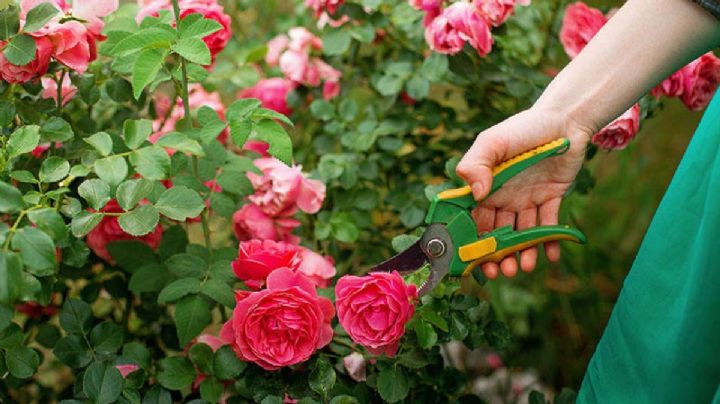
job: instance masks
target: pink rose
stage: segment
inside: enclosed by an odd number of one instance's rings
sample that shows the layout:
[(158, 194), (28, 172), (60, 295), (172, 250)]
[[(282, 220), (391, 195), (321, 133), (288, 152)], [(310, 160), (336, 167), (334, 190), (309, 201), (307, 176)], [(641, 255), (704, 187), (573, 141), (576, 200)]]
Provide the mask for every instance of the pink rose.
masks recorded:
[(295, 84), (289, 80), (281, 78), (271, 78), (261, 80), (252, 87), (244, 89), (238, 93), (237, 98), (255, 98), (259, 99), (264, 107), (289, 116), (292, 112), (287, 103), (288, 94), (295, 88)]
[(427, 27), (435, 18), (441, 14), (442, 10), (442, 0), (409, 0), (409, 4), (414, 8), (421, 11), (425, 11), (425, 15), (423, 21), (423, 26)]
[(587, 44), (607, 21), (607, 19), (600, 10), (589, 7), (581, 2), (577, 2), (568, 6), (566, 9), (560, 33), (560, 40), (566, 52), (570, 58), (574, 58)]
[(138, 365), (132, 364), (124, 364), (122, 365), (115, 365), (116, 369), (120, 372), (122, 377), (125, 378), (131, 373), (132, 373), (140, 369)]
[(640, 114), (640, 106), (636, 103), (631, 108), (602, 129), (592, 137), (591, 142), (606, 150), (619, 149), (624, 149), (635, 136), (639, 130)]
[(299, 166), (290, 167), (276, 159), (272, 158), (259, 158), (254, 161), (255, 165), (262, 171), (263, 176), (248, 171), (247, 175), (254, 188), (255, 192), (248, 199), (262, 209), (268, 216), (287, 216), (293, 214), (297, 208), (307, 213), (316, 213), (320, 208), (324, 200), (326, 189), (325, 184), (317, 180), (307, 179), (303, 174)]
[(335, 81), (326, 81), (323, 85), (323, 99), (328, 101), (336, 97), (340, 94), (341, 88), (339, 83)]
[(305, 6), (313, 10), (315, 14), (315, 17), (319, 17), (323, 12), (325, 12), (331, 15), (334, 14), (338, 7), (344, 3), (344, 0), (305, 0)]
[[(116, 216), (104, 216), (100, 223), (86, 236), (86, 243), (91, 250), (99, 257), (111, 264), (115, 262), (107, 249), (107, 244), (112, 242), (124, 240), (136, 240), (149, 245), (152, 249), (156, 249), (159, 245), (162, 239), (163, 229), (159, 223), (153, 231), (143, 236), (133, 236), (125, 232), (120, 226)], [(112, 199), (100, 211), (107, 212), (118, 213), (123, 212), (116, 200)]]
[(657, 86), (651, 90), (651, 94), (656, 97), (663, 95), (670, 97), (676, 97), (681, 95), (683, 91), (684, 68), (674, 73), (670, 76), (664, 80)]
[[(77, 92), (77, 88), (72, 83), (68, 74), (65, 74), (62, 81), (61, 91), (62, 105), (67, 104)], [(57, 103), (57, 84), (56, 80), (50, 77), (45, 76), (41, 78), (43, 90), (42, 95), (43, 98), (51, 98)]]
[(282, 72), (287, 78), (293, 81), (314, 86), (319, 85), (319, 75), (317, 75), (317, 80), (310, 77), (308, 72), (309, 58), (308, 54), (303, 51), (289, 49), (282, 54), (279, 60), (279, 65)]
[(475, 5), (483, 16), (494, 26), (497, 27), (503, 24), (513, 13), (515, 5), (515, 0), (474, 0)]
[(490, 27), (480, 14), (476, 8), (469, 3), (462, 1), (454, 3), (443, 11), (441, 15), (434, 19), (427, 27), (425, 33), (426, 41), (432, 50), (439, 53), (452, 54), (460, 52), (466, 42), (476, 49), (480, 56), (484, 56), (490, 52), (493, 42)]
[(357, 352), (353, 352), (343, 358), (343, 364), (346, 370), (348, 375), (352, 379), (357, 382), (362, 382), (367, 380), (366, 372), (366, 363), (365, 359), (362, 354)]
[(703, 109), (708, 105), (720, 82), (720, 60), (712, 52), (708, 52), (687, 65), (682, 69), (683, 81), (683, 89), (679, 99), (690, 109), (695, 111)]
[(316, 284), (316, 286), (323, 288), (328, 287), (330, 281), (336, 276), (336, 270), (333, 259), (328, 256), (324, 256), (304, 247), (298, 247), (298, 259), (295, 266), (298, 271), (303, 274)]
[(282, 53), (287, 47), (289, 43), (289, 39), (287, 35), (281, 34), (270, 40), (267, 44), (268, 49), (265, 58), (266, 63), (271, 66), (275, 66), (278, 65), (280, 57)]
[(265, 142), (261, 141), (253, 140), (247, 140), (243, 146), (243, 150), (251, 151), (256, 153), (263, 157), (270, 157), (270, 154), (268, 152), (269, 148), (269, 144)]
[(233, 216), (233, 228), (235, 235), (239, 241), (254, 239), (284, 241), (296, 244), (299, 243), (299, 237), (292, 234), (293, 229), (301, 225), (299, 221), (291, 217), (272, 217), (267, 215), (263, 210), (253, 203), (248, 203), (235, 212)]
[[(35, 147), (31, 152), (32, 156), (38, 159), (42, 158), (43, 154), (53, 146), (51, 143), (42, 143)], [(55, 149), (60, 149), (58, 148), (62, 147), (62, 143), (60, 142), (55, 142)]]
[(72, 20), (61, 24), (59, 23), (52, 24), (37, 33), (47, 36), (53, 44), (55, 49), (53, 55), (55, 59), (59, 62), (81, 74), (85, 72), (89, 63), (97, 57), (95, 38), (82, 23)]
[(354, 341), (366, 347), (369, 352), (377, 355), (384, 353), (390, 358), (396, 353), (400, 340), (405, 332), (405, 325), (412, 317), (414, 313), (414, 303), (418, 297), (416, 285), (406, 284), (399, 273), (373, 272), (364, 277), (350, 276), (343, 276), (338, 280), (335, 290), (338, 319), (343, 327)]
[(312, 282), (299, 273), (295, 273), (288, 269), (281, 268), (271, 273), (267, 280), (267, 289), (255, 292), (236, 291), (236, 305), (232, 317), (223, 327), (220, 334), (221, 338), (229, 342), (240, 359), (246, 361), (254, 362), (266, 370), (274, 370), (306, 361), (317, 350), (328, 344), (332, 339), (333, 333), (331, 321), (335, 313), (331, 301), (318, 295)]
[(322, 40), (304, 27), (295, 27), (288, 30), (289, 39), (288, 48), (292, 50), (304, 52), (309, 52), (313, 49), (318, 50), (322, 49)]
[(119, 4), (118, 0), (75, 0), (70, 4), (64, 0), (21, 0), (20, 5), (20, 12), (21, 20), (24, 22), (29, 11), (38, 5), (44, 3), (54, 4), (61, 13), (55, 16), (46, 24), (46, 28), (52, 26), (58, 25), (63, 18), (67, 16), (71, 16), (82, 22), (95, 39), (102, 39), (101, 32), (104, 26), (102, 18), (117, 10)]
[(327, 12), (322, 12), (317, 20), (317, 28), (322, 29), (327, 25), (333, 28), (337, 28), (350, 21), (350, 19), (347, 15), (343, 15), (336, 19), (331, 18)]
[(296, 268), (300, 259), (300, 248), (294, 244), (283, 242), (278, 242), (271, 240), (259, 240), (240, 241), (237, 259), (233, 261), (232, 265), (235, 275), (245, 283), (250, 288), (254, 290), (260, 289), (263, 285), (268, 275), (279, 268)]
[[(29, 63), (23, 66), (14, 65), (5, 58), (4, 54), (0, 53), (0, 77), (5, 81), (9, 83), (23, 83), (41, 76), (47, 72), (53, 50), (53, 46), (48, 38), (34, 38), (36, 49), (35, 58)], [(6, 43), (0, 42), (1, 47)]]

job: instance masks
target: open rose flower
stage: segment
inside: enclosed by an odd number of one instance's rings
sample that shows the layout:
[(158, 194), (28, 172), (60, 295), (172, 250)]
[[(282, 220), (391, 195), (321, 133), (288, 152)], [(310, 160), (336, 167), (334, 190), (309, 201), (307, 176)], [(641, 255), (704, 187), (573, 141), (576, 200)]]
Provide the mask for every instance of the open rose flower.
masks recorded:
[[(147, 234), (139, 237), (128, 234), (120, 227), (117, 216), (104, 216), (100, 223), (86, 236), (86, 243), (91, 250), (99, 257), (109, 263), (114, 264), (114, 260), (107, 249), (107, 244), (112, 242), (124, 240), (136, 240), (144, 243), (155, 249), (158, 247), (162, 239), (163, 229), (159, 223), (154, 230)], [(100, 211), (105, 212), (118, 213), (123, 212), (116, 200), (111, 200)]]
[(474, 0), (474, 4), (490, 24), (496, 27), (501, 25), (511, 16), (514, 11), (516, 0)]
[(683, 89), (679, 99), (691, 110), (701, 110), (707, 106), (716, 90), (720, 81), (720, 60), (712, 52), (708, 52), (681, 69), (683, 78)]
[(375, 272), (363, 277), (351, 276), (344, 276), (339, 279), (335, 289), (337, 313), (340, 323), (354, 341), (366, 347), (370, 353), (379, 355), (383, 353), (389, 357), (395, 356), (401, 338), (405, 332), (405, 325), (412, 317), (414, 313), (414, 303), (418, 297), (416, 285), (406, 284), (399, 273)]
[(255, 292), (236, 291), (236, 305), (232, 318), (222, 327), (220, 337), (229, 342), (240, 359), (256, 363), (266, 370), (274, 370), (306, 361), (317, 350), (328, 344), (332, 339), (333, 333), (331, 321), (335, 313), (331, 301), (318, 295), (312, 282), (303, 275), (287, 269), (281, 268), (271, 273), (267, 280), (267, 289)]
[(453, 4), (447, 8), (427, 26), (425, 33), (426, 41), (432, 50), (439, 53), (452, 54), (460, 52), (466, 42), (476, 49), (480, 56), (484, 56), (490, 52), (493, 42), (489, 25), (476, 8), (470, 2), (460, 1)]
[(677, 97), (682, 94), (683, 90), (684, 69), (680, 69), (664, 80), (657, 86), (651, 90), (651, 94), (654, 96), (659, 97), (660, 95), (664, 95), (670, 97)]
[(307, 213), (316, 213), (320, 208), (324, 200), (326, 189), (325, 184), (318, 180), (309, 179), (304, 176), (299, 166), (290, 167), (272, 157), (255, 159), (254, 164), (263, 172), (262, 176), (248, 171), (247, 175), (254, 188), (255, 192), (248, 199), (270, 216), (288, 216), (294, 213), (297, 208)]
[(268, 275), (279, 268), (296, 268), (300, 259), (300, 248), (296, 245), (280, 241), (278, 242), (271, 240), (255, 240), (242, 241), (239, 245), (238, 257), (233, 261), (232, 266), (236, 276), (243, 281), (250, 288), (256, 290), (260, 289), (264, 283)]
[(128, 375), (140, 369), (139, 365), (133, 364), (123, 364), (119, 365), (115, 365), (115, 367), (120, 373), (123, 378), (127, 378)]
[(233, 228), (236, 238), (241, 241), (254, 239), (284, 241), (296, 244), (300, 242), (299, 237), (292, 234), (293, 229), (301, 225), (299, 221), (291, 217), (273, 217), (268, 215), (259, 207), (252, 203), (244, 204), (233, 216)]
[(344, 3), (344, 0), (305, 0), (304, 5), (315, 12), (315, 17), (318, 17), (324, 12), (331, 15), (334, 14), (338, 7)]
[(437, 16), (439, 16), (442, 10), (442, 0), (409, 0), (409, 4), (414, 8), (421, 11), (425, 11), (425, 16), (423, 20), (423, 24), (426, 28)]
[(635, 136), (639, 130), (640, 114), (640, 106), (636, 103), (631, 108), (602, 129), (591, 138), (592, 142), (601, 148), (606, 150), (619, 149), (624, 149)]
[(241, 98), (256, 98), (260, 100), (264, 108), (270, 109), (288, 116), (292, 113), (292, 109), (287, 106), (287, 98), (289, 94), (297, 85), (289, 79), (275, 77), (258, 81), (254, 86), (241, 90), (236, 97)]
[[(50, 98), (57, 102), (58, 91), (57, 90), (57, 83), (55, 79), (46, 76), (41, 78), (42, 87), (43, 87), (42, 97), (47, 99)], [(61, 85), (61, 91), (62, 105), (67, 104), (79, 90), (72, 84), (70, 77), (66, 74), (63, 78)]]
[(352, 379), (357, 382), (362, 382), (367, 380), (366, 372), (366, 363), (365, 359), (362, 354), (357, 352), (353, 352), (343, 358), (343, 364), (346, 370), (348, 375)]
[(307, 277), (319, 287), (328, 287), (330, 282), (336, 275), (336, 270), (334, 260), (328, 256), (324, 256), (305, 247), (299, 247), (299, 259), (296, 269)]
[[(36, 49), (35, 58), (27, 64), (22, 66), (15, 65), (9, 62), (2, 52), (0, 54), (0, 77), (5, 81), (9, 83), (24, 83), (39, 77), (46, 73), (48, 69), (53, 50), (53, 43), (47, 38), (33, 38), (36, 45)], [(5, 46), (4, 42), (0, 41), (0, 46)]]
[(607, 19), (600, 10), (589, 7), (581, 2), (570, 4), (566, 9), (560, 33), (560, 40), (566, 52), (570, 58), (575, 58), (607, 21)]

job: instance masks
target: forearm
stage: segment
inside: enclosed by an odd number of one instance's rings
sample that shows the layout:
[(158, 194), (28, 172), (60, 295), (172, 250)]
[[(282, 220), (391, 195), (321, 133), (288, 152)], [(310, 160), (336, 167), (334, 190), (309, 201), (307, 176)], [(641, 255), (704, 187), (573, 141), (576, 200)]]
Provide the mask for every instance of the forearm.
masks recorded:
[(720, 43), (720, 22), (709, 13), (690, 0), (629, 0), (608, 22), (577, 57), (562, 70), (535, 104), (535, 108), (561, 114), (573, 124), (593, 133), (601, 128), (624, 111), (659, 82), (687, 63)]

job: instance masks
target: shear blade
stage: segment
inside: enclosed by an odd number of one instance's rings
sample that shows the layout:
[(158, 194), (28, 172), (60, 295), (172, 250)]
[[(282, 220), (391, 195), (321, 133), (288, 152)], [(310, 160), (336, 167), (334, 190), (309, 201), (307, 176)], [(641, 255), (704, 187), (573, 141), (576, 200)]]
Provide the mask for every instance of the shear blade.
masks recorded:
[(386, 272), (396, 271), (401, 272), (407, 272), (416, 270), (426, 263), (428, 259), (421, 247), (422, 238), (398, 254), (375, 266), (370, 269), (373, 272), (381, 271)]

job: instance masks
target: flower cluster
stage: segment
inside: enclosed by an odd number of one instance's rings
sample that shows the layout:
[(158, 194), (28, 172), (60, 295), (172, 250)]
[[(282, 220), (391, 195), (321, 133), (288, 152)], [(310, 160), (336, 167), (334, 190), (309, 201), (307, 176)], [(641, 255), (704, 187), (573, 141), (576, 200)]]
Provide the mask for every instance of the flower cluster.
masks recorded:
[(446, 54), (455, 54), (461, 51), (466, 43), (473, 47), (481, 57), (490, 53), (493, 43), (491, 28), (501, 26), (513, 12), (516, 4), (527, 5), (530, 1), (500, 0), (474, 0), (473, 2), (461, 1), (455, 2), (443, 10), (442, 5), (442, 0), (410, 0), (411, 6), (426, 13), (423, 22), (426, 27), (425, 36), (426, 41), (433, 51)]

